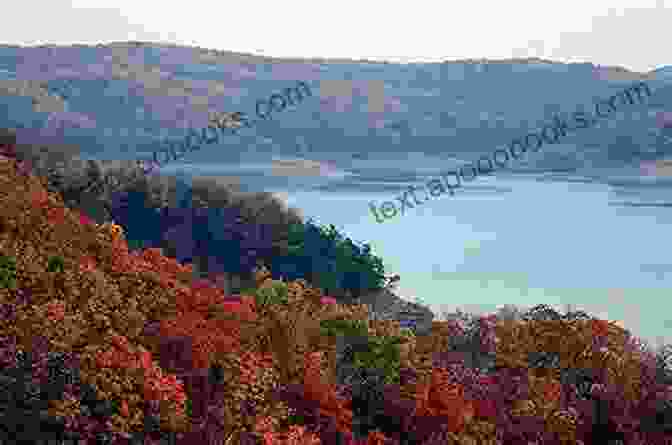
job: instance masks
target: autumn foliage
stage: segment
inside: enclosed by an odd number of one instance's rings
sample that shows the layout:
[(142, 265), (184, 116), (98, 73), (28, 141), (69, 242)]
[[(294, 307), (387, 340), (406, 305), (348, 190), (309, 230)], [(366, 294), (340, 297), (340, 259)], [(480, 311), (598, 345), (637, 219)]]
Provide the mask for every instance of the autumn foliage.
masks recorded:
[[(664, 436), (641, 426), (647, 416), (656, 418), (652, 400), (667, 400), (667, 387), (656, 382), (651, 373), (651, 357), (626, 330), (613, 323), (591, 317), (571, 319), (541, 318), (521, 321), (503, 321), (491, 316), (477, 320), (478, 335), (459, 343), (467, 335), (463, 325), (435, 322), (430, 336), (402, 336), (398, 324), (368, 321), (367, 307), (337, 304), (335, 299), (299, 280), (278, 284), (266, 269), (257, 270), (256, 287), (270, 295), (269, 289), (287, 291), (283, 304), (261, 305), (257, 295), (228, 295), (211, 283), (194, 279), (191, 267), (164, 256), (158, 248), (130, 252), (122, 228), (114, 223), (97, 225), (84, 215), (66, 208), (58, 195), (48, 193), (38, 178), (18, 172), (16, 162), (5, 159), (0, 162), (0, 199), (4, 207), (0, 219), (0, 254), (6, 259), (3, 280), (13, 285), (0, 288), (0, 304), (13, 305), (16, 318), (0, 320), (0, 336), (15, 339), (27, 350), (36, 330), (49, 339), (50, 349), (80, 354), (82, 380), (95, 386), (101, 399), (114, 400), (118, 407), (111, 420), (111, 428), (120, 435), (144, 429), (144, 402), (152, 400), (161, 402), (161, 427), (171, 431), (196, 432), (196, 418), (208, 411), (193, 407), (200, 395), (194, 382), (200, 372), (220, 368), (223, 376), (217, 385), (222, 434), (231, 443), (241, 443), (246, 433), (265, 445), (317, 445), (323, 442), (323, 433), (312, 426), (288, 422), (294, 408), (274, 395), (281, 384), (302, 384), (298, 399), (307, 406), (316, 406), (320, 417), (329, 419), (351, 444), (355, 405), (333, 378), (335, 342), (319, 334), (322, 320), (366, 320), (370, 336), (400, 336), (400, 356), (404, 377), (396, 388), (397, 400), (388, 397), (384, 403), (409, 402), (398, 431), (384, 432), (378, 427), (369, 432), (366, 445), (381, 445), (402, 434), (419, 438), (422, 432), (412, 429), (429, 419), (438, 428), (430, 433), (444, 443), (550, 443), (597, 443), (591, 435), (597, 426), (590, 403), (602, 397), (617, 399), (621, 405), (610, 414), (608, 426), (635, 440), (663, 443)], [(471, 353), (461, 347), (476, 349), (478, 358), (491, 357), (495, 366), (485, 370), (459, 362)], [(586, 370), (592, 379), (586, 395), (580, 397), (569, 370)]]

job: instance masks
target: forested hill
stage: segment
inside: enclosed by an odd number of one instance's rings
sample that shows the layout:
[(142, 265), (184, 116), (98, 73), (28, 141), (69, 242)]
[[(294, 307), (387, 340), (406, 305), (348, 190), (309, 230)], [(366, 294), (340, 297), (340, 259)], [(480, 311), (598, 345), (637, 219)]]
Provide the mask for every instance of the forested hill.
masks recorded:
[(451, 158), (478, 158), (561, 112), (569, 113), (598, 99), (604, 99), (636, 81), (644, 81), (657, 93), (643, 105), (620, 108), (608, 122), (570, 136), (565, 142), (590, 148), (586, 150), (548, 149), (544, 155), (514, 167), (534, 171), (629, 166), (639, 159), (663, 158), (670, 146), (658, 132), (648, 130), (654, 126), (656, 114), (670, 106), (672, 67), (663, 67), (648, 73), (636, 73), (617, 67), (598, 67), (589, 63), (567, 64), (536, 59), (496, 61), (472, 60), (422, 64), (401, 64), (364, 61), (279, 59), (196, 48), (128, 42), (94, 46), (44, 47), (0, 47), (0, 127), (18, 128), (20, 138), (76, 145), (86, 157), (110, 159), (133, 159), (150, 157), (152, 148), (162, 137), (181, 138), (188, 127), (204, 128), (212, 111), (242, 111), (254, 116), (256, 103), (302, 80), (310, 86), (312, 95), (265, 122), (204, 152), (191, 157), (208, 162), (235, 162), (242, 152), (264, 152), (270, 145), (291, 156), (297, 153), (297, 145), (309, 145), (314, 151), (334, 153), (335, 163), (345, 164), (381, 153), (414, 151)]

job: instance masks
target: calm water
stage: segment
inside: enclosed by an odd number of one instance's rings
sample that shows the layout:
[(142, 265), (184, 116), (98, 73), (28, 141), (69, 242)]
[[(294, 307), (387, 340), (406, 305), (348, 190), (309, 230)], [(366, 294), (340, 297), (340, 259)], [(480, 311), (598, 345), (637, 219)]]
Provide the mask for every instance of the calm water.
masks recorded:
[(180, 171), (189, 175), (235, 176), (251, 189), (273, 191), (320, 223), (333, 223), (357, 241), (368, 241), (383, 259), (387, 271), (401, 273), (399, 295), (410, 298), (417, 297), (436, 311), (461, 309), (473, 312), (489, 312), (504, 304), (531, 306), (544, 303), (562, 310), (567, 304), (611, 320), (620, 320), (634, 333), (655, 345), (661, 340), (672, 343), (670, 310), (672, 306), (670, 299), (672, 238), (667, 235), (672, 209), (665, 207), (636, 207), (616, 204), (637, 199), (655, 203), (671, 191), (663, 177), (641, 176), (638, 166), (612, 173), (612, 181), (627, 184), (617, 187), (575, 176), (550, 180), (539, 175), (503, 175), (478, 179), (454, 197), (442, 196), (381, 224), (377, 223), (368, 208), (368, 201), (394, 200), (406, 183), (379, 173), (378, 184), (385, 192), (369, 193), (360, 191), (363, 176), (375, 176), (370, 170), (414, 171), (424, 178), (418, 185), (433, 177), (442, 160), (425, 158), (422, 154), (409, 154), (406, 160), (382, 155), (377, 161), (353, 163), (342, 168), (326, 165), (321, 170), (310, 167), (291, 171), (275, 168), (266, 161), (224, 165), (195, 163), (163, 167), (164, 174)]

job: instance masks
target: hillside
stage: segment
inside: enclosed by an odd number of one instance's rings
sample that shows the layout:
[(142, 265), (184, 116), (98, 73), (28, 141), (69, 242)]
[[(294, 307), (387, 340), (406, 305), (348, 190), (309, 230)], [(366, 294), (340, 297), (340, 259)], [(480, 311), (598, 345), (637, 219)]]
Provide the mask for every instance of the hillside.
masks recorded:
[[(308, 82), (313, 94), (269, 120), (202, 152), (189, 155), (188, 162), (234, 162), (266, 156), (271, 145), (285, 156), (296, 156), (298, 147), (305, 143), (331, 155), (338, 167), (349, 168), (352, 159), (375, 159), (378, 154), (411, 146), (421, 153), (441, 155), (449, 143), (451, 155), (477, 158), (527, 128), (558, 113), (569, 112), (597, 97), (605, 97), (633, 82), (645, 80), (657, 94), (645, 105), (625, 108), (609, 122), (570, 136), (565, 143), (592, 147), (588, 152), (576, 153), (559, 146), (544, 156), (514, 167), (515, 171), (565, 170), (579, 174), (588, 166), (609, 170), (634, 168), (631, 161), (663, 158), (670, 148), (661, 137), (645, 130), (670, 100), (666, 66), (648, 73), (634, 73), (618, 67), (600, 67), (587, 63), (566, 64), (543, 60), (479, 60), (449, 61), (439, 64), (394, 64), (337, 60), (280, 60), (188, 47), (123, 42), (92, 47), (0, 47), (1, 101), (12, 113), (0, 113), (0, 127), (18, 128), (20, 143), (48, 142), (79, 148), (82, 158), (125, 160), (148, 159), (161, 138), (181, 138), (186, 128), (204, 128), (211, 113), (242, 111), (255, 118), (254, 104), (298, 81)], [(247, 187), (264, 188), (258, 180), (242, 178)], [(634, 139), (627, 143), (624, 134)]]
[(366, 305), (344, 305), (301, 280), (272, 280), (268, 270), (258, 269), (254, 275), (255, 286), (240, 295), (228, 295), (212, 283), (194, 278), (192, 267), (163, 256), (158, 248), (130, 252), (122, 226), (96, 223), (81, 213), (65, 207), (60, 194), (46, 192), (46, 183), (11, 157), (0, 157), (0, 309), (0, 379), (4, 400), (0, 401), (1, 440), (41, 443), (45, 440), (79, 440), (89, 444), (229, 443), (258, 444), (429, 445), (439, 439), (449, 444), (482, 443), (497, 445), (527, 442), (595, 445), (616, 440), (657, 445), (667, 443), (672, 426), (672, 404), (669, 397), (672, 380), (665, 351), (649, 352), (624, 327), (583, 313), (560, 314), (541, 305), (524, 314), (512, 313), (431, 323), (430, 332), (417, 336), (394, 321), (372, 321)]

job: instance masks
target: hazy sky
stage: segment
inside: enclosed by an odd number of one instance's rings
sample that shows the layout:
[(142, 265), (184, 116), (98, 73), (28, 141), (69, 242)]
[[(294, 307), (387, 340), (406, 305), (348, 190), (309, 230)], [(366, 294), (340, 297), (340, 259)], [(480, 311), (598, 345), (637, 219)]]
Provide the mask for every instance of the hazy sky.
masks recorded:
[(530, 0), (442, 2), (436, 1), (362, 1), (344, 0), (329, 2), (303, 1), (234, 1), (191, 0), (187, 2), (171, 2), (147, 0), (25, 0), (16, 2), (5, 12), (0, 43), (25, 45), (86, 43), (91, 44), (131, 40), (165, 42), (282, 57), (336, 57), (403, 62), (482, 58), (538, 57), (561, 61), (588, 62), (604, 65), (618, 65), (637, 71), (645, 71), (672, 64), (672, 54), (667, 50), (672, 20), (672, 0), (566, 0), (555, 2)]

